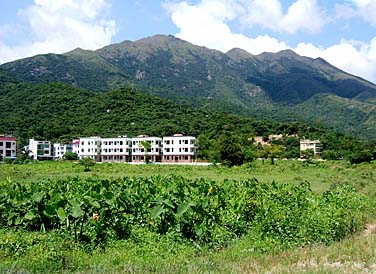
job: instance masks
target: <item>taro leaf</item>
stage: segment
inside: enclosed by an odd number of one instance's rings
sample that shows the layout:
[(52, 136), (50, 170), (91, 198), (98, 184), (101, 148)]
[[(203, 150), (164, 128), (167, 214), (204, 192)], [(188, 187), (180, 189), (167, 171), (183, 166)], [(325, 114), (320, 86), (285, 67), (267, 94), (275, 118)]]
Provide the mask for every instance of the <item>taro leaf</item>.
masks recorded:
[(180, 204), (177, 209), (177, 216), (180, 217), (192, 206), (195, 204), (191, 202), (184, 202)]
[(32, 195), (32, 199), (33, 201), (38, 203), (39, 202), (43, 199), (44, 193), (41, 192), (37, 193), (39, 192), (35, 193)]
[(150, 215), (151, 213), (151, 218), (154, 219), (158, 218), (164, 211), (164, 210), (163, 206), (159, 205), (156, 206), (152, 209)]
[(174, 209), (174, 207), (169, 200), (163, 200), (163, 205), (165, 205), (165, 206), (170, 208), (173, 209)]
[(17, 217), (14, 224), (17, 225), (21, 224), (22, 221), (20, 217)]
[(100, 204), (96, 201), (91, 201), (91, 203), (90, 203), (93, 207), (98, 208), (100, 208)]
[(30, 211), (26, 213), (24, 217), (26, 220), (30, 220), (30, 221), (36, 218), (36, 215), (31, 211)]
[(43, 212), (44, 215), (50, 218), (52, 218), (55, 214), (55, 207), (51, 205), (48, 205), (44, 211)]
[(75, 218), (78, 218), (82, 216), (84, 212), (83, 211), (79, 205), (76, 205), (72, 207), (72, 209), (71, 216)]
[(65, 221), (66, 217), (67, 217), (65, 212), (63, 208), (59, 207), (57, 211), (58, 219), (59, 217), (60, 221), (63, 221), (61, 222)]

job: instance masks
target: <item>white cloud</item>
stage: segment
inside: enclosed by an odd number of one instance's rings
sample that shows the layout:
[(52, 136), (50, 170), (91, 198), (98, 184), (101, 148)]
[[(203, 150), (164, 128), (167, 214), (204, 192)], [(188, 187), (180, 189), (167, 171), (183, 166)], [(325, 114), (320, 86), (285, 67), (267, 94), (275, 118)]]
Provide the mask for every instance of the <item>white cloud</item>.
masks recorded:
[[(242, 34), (238, 33), (233, 33), (230, 28), (226, 23), (226, 19), (234, 18), (239, 6), (230, 1), (219, 1), (222, 5), (220, 14), (214, 14), (212, 9), (208, 8), (211, 1), (204, 1), (197, 6), (188, 4), (184, 2), (176, 4), (169, 3), (164, 5), (171, 13), (171, 18), (180, 31), (176, 36), (182, 39), (198, 45), (220, 50), (225, 52), (235, 47), (243, 48), (253, 54), (258, 54), (267, 51), (275, 52), (286, 48), (287, 46), (284, 42), (280, 42), (273, 38), (267, 35), (263, 35), (255, 38), (249, 38)], [(229, 14), (224, 13), (228, 10)]]
[[(251, 26), (256, 24), (266, 28), (277, 28), (293, 33), (300, 30), (315, 31), (319, 30), (325, 20), (321, 20), (323, 12), (319, 9), (315, 0), (299, 0), (290, 6), (286, 14), (283, 13), (281, 4), (279, 0), (216, 0), (203, 0), (195, 5), (191, 5), (186, 2), (174, 3), (166, 3), (165, 7), (171, 14), (171, 18), (180, 31), (175, 36), (197, 45), (204, 46), (225, 52), (236, 47), (241, 48), (253, 54), (259, 54), (263, 52), (275, 52), (285, 49), (291, 48), (287, 42), (281, 41), (268, 35), (263, 35), (251, 38), (239, 33), (234, 33), (229, 26), (230, 21), (239, 17), (248, 22)], [(333, 65), (345, 71), (365, 78), (376, 83), (376, 36), (370, 43), (344, 40), (337, 44), (322, 49), (310, 43), (300, 43), (294, 50), (299, 54), (313, 58), (322, 57)], [(219, 4), (216, 8), (212, 7), (215, 1)], [(250, 4), (246, 11), (244, 7), (246, 3)]]
[(325, 14), (320, 8), (315, 0), (298, 0), (289, 7), (288, 12), (280, 21), (281, 29), (287, 32), (291, 33), (295, 33), (299, 31), (306, 31), (314, 33), (319, 32), (328, 20), (325, 15)]
[(86, 49), (96, 49), (110, 43), (117, 30), (115, 21), (107, 18), (106, 13), (109, 7), (105, 0), (34, 0), (34, 4), (26, 8), (19, 11), (19, 15), (26, 19), (29, 25), (29, 29), (32, 39), (31, 41), (16, 45), (7, 45), (4, 41), (0, 41), (0, 63), (38, 54), (47, 53), (63, 53), (78, 47)]
[(358, 17), (362, 18), (365, 22), (367, 22), (374, 27), (376, 27), (376, 1), (374, 0), (347, 0), (345, 4), (339, 4), (338, 3), (336, 13), (337, 11), (337, 17), (343, 18), (347, 19), (351, 17)]
[(241, 20), (243, 24), (258, 25), (276, 31), (291, 33), (296, 33), (300, 31), (306, 31), (312, 33), (319, 32), (328, 21), (324, 11), (319, 6), (316, 0), (297, 0), (288, 8), (287, 13), (284, 14), (282, 5), (280, 0), (271, 0), (267, 1), (263, 0), (256, 0), (248, 1), (242, 0), (243, 3), (250, 2), (245, 7), (247, 11), (242, 15)]

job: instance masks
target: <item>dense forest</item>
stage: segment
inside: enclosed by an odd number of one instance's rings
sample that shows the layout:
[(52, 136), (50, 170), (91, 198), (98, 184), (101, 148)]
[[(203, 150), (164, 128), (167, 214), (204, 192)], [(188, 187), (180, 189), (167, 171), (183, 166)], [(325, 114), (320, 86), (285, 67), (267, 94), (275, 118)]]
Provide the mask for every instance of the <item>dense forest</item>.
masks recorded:
[[(373, 152), (374, 143), (359, 140), (349, 135), (299, 123), (283, 123), (270, 120), (261, 120), (220, 112), (196, 109), (188, 106), (176, 104), (166, 99), (162, 99), (139, 91), (132, 87), (122, 88), (105, 93), (92, 92), (60, 83), (44, 84), (27, 84), (5, 83), (0, 86), (0, 133), (12, 133), (19, 138), (20, 143), (26, 144), (27, 139), (32, 137), (57, 141), (68, 142), (75, 137), (84, 136), (95, 136), (110, 137), (125, 135), (131, 137), (142, 134), (153, 136), (168, 136), (177, 133), (181, 133), (198, 137), (199, 147), (199, 158), (214, 161), (222, 161), (234, 156), (230, 163), (239, 164), (250, 161), (256, 157), (280, 157), (295, 158), (299, 157), (299, 138), (321, 139), (327, 158), (339, 159), (356, 152), (363, 151)], [(284, 134), (284, 139), (273, 141), (269, 152), (252, 145), (254, 136), (263, 136), (267, 139), (270, 134)]]

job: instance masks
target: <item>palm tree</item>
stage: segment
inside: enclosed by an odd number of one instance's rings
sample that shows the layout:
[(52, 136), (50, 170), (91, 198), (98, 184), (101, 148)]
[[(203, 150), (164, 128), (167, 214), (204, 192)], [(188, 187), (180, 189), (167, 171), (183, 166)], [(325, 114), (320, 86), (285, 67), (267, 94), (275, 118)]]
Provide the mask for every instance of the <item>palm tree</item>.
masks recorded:
[(145, 140), (140, 142), (139, 147), (142, 147), (144, 150), (145, 156), (144, 160), (146, 164), (147, 163), (149, 162), (148, 153), (150, 151), (151, 147), (151, 143)]

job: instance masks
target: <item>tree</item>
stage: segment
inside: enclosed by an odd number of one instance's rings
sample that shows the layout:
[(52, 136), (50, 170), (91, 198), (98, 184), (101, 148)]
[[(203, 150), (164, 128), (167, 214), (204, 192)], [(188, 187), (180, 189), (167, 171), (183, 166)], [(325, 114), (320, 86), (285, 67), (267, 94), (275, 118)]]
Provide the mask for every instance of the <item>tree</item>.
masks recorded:
[(280, 145), (276, 145), (272, 144), (270, 145), (266, 145), (264, 148), (265, 151), (268, 158), (272, 159), (271, 160), (272, 165), (276, 164), (275, 163), (274, 159), (277, 158), (278, 158), (281, 156), (285, 149), (284, 146)]
[(229, 132), (225, 132), (225, 133), (221, 135), (218, 145), (219, 146), (220, 158), (221, 162), (231, 167), (232, 166), (237, 165), (241, 165), (244, 163), (245, 157), (244, 151), (239, 137)]
[(66, 160), (78, 160), (79, 158), (77, 154), (77, 153), (72, 152), (68, 151), (63, 155), (63, 159)]
[(91, 166), (92, 168), (95, 164), (95, 161), (92, 159), (88, 157), (84, 157), (86, 158), (82, 158), (79, 162), (80, 164), (84, 166), (84, 171), (86, 172), (91, 171)]
[(305, 149), (307, 150), (302, 150), (301, 153), (301, 158), (308, 160), (311, 160), (314, 156), (314, 150), (312, 149)]
[(372, 153), (368, 150), (364, 150), (362, 151), (358, 151), (353, 153), (349, 155), (348, 160), (349, 160), (351, 164), (356, 164), (364, 162), (366, 162), (370, 163), (372, 159)]
[(139, 147), (142, 147), (144, 150), (145, 157), (144, 158), (145, 163), (149, 163), (148, 151), (149, 153), (151, 148), (151, 143), (145, 140), (140, 142)]

